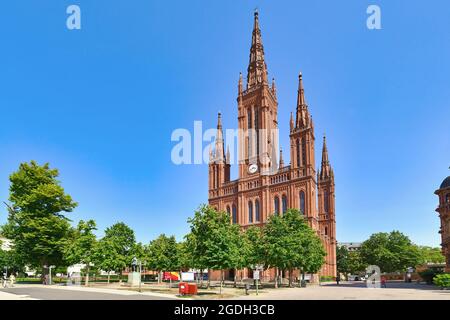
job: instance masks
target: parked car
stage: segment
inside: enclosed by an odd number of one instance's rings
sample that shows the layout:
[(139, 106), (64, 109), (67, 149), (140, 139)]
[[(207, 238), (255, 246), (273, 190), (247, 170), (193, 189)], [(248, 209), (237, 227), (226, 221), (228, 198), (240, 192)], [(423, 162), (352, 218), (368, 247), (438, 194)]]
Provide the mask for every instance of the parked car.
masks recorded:
[(348, 281), (363, 281), (365, 280), (365, 276), (355, 275), (349, 275), (348, 277)]

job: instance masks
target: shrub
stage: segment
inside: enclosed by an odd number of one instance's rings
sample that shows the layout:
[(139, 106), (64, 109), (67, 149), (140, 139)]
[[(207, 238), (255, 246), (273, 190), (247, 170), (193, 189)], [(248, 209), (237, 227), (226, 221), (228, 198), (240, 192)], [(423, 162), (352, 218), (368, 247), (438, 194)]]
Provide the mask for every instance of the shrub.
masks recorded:
[(438, 269), (427, 269), (427, 270), (420, 272), (419, 273), (419, 274), (424, 281), (428, 284), (432, 284), (433, 283), (433, 279), (438, 275), (443, 273), (444, 272)]
[(445, 288), (450, 288), (450, 274), (448, 273), (446, 274), (442, 274), (436, 275), (433, 279), (434, 284), (444, 289)]
[(334, 279), (334, 277), (332, 276), (321, 276), (320, 279), (321, 282), (326, 282), (335, 280)]

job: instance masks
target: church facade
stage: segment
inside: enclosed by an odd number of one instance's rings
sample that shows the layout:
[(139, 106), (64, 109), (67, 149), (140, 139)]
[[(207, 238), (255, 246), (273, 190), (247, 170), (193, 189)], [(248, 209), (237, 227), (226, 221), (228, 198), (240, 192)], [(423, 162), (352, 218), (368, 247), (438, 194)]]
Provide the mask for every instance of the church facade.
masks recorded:
[[(238, 110), (238, 140), (239, 160), (238, 179), (230, 181), (230, 154), (228, 148), (226, 153), (220, 112), (218, 118), (215, 150), (210, 151), (209, 176), (209, 204), (221, 211), (226, 211), (230, 214), (232, 222), (246, 228), (253, 225), (263, 226), (272, 214), (281, 214), (290, 208), (299, 209), (309, 224), (317, 233), (321, 239), (327, 254), (325, 263), (320, 272), (320, 276), (336, 276), (336, 234), (334, 173), (329, 160), (325, 136), (323, 141), (320, 168), (316, 171), (314, 123), (306, 100), (302, 74), (299, 75), (296, 107), (290, 118), (290, 149), (288, 155), (290, 163), (285, 166), (282, 150), (278, 148), (278, 107), (276, 86), (274, 80), (269, 84), (258, 14), (255, 12), (254, 23), (247, 76), (245, 85), (241, 74), (239, 78), (237, 102)], [(274, 273), (272, 269), (262, 274), (265, 279), (274, 279)], [(244, 277), (250, 277), (251, 270), (244, 270)]]

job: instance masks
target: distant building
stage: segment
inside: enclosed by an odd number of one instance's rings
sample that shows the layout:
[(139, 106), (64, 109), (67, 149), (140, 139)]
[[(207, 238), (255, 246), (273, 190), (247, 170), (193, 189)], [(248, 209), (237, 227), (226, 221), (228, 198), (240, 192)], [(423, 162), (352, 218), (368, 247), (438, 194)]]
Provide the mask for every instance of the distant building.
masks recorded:
[(436, 210), (439, 214), (440, 222), (440, 229), (441, 239), (442, 253), (446, 259), (446, 268), (450, 273), (450, 176), (448, 176), (441, 184), (438, 190), (435, 191), (435, 193), (439, 198), (439, 204)]
[(342, 243), (338, 243), (338, 247), (344, 247), (350, 252), (359, 251), (361, 247), (362, 243), (358, 242), (344, 242)]
[(12, 241), (6, 238), (2, 237), (0, 237), (1, 250), (6, 251), (12, 250), (11, 249), (12, 245)]

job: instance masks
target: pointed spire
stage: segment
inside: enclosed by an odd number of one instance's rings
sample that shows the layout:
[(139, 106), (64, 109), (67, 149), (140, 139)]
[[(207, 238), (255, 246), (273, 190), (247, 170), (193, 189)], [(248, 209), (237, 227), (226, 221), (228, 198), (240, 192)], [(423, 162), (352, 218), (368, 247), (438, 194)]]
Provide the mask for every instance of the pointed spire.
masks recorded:
[(290, 131), (292, 132), (294, 129), (294, 123), (293, 114), (291, 111), (290, 116)]
[(308, 110), (304, 92), (302, 73), (300, 71), (299, 76), (298, 94), (297, 101), (296, 128), (301, 128), (308, 127), (310, 122), (310, 118)]
[(329, 164), (328, 153), (326, 143), (326, 137), (324, 134), (323, 141), (322, 158), (322, 165), (327, 164)]
[(280, 148), (279, 167), (280, 169), (284, 167), (284, 163), (283, 158), (282, 148)]
[(322, 159), (320, 173), (320, 180), (323, 180), (334, 177), (334, 174), (329, 162), (328, 153), (326, 142), (326, 138), (324, 134), (323, 140), (322, 157)]
[(215, 159), (217, 163), (223, 163), (225, 159), (224, 158), (224, 154), (225, 154), (224, 150), (224, 146), (223, 133), (221, 119), (221, 114), (219, 111), (218, 115), (218, 119), (217, 130), (215, 148)]
[(276, 79), (272, 78), (272, 83), (271, 88), (272, 92), (276, 97), (276, 87), (275, 80)]
[(242, 75), (241, 71), (239, 75), (238, 88), (238, 95), (241, 96), (243, 92), (243, 82)]
[(264, 58), (264, 50), (262, 42), (261, 33), (259, 23), (259, 14), (257, 10), (255, 10), (254, 17), (254, 25), (252, 35), (252, 41), (251, 45), (249, 62), (247, 78), (247, 88), (249, 89), (258, 85), (268, 83), (267, 68)]
[(226, 159), (226, 163), (229, 164), (230, 164), (230, 154), (229, 145), (227, 145)]

